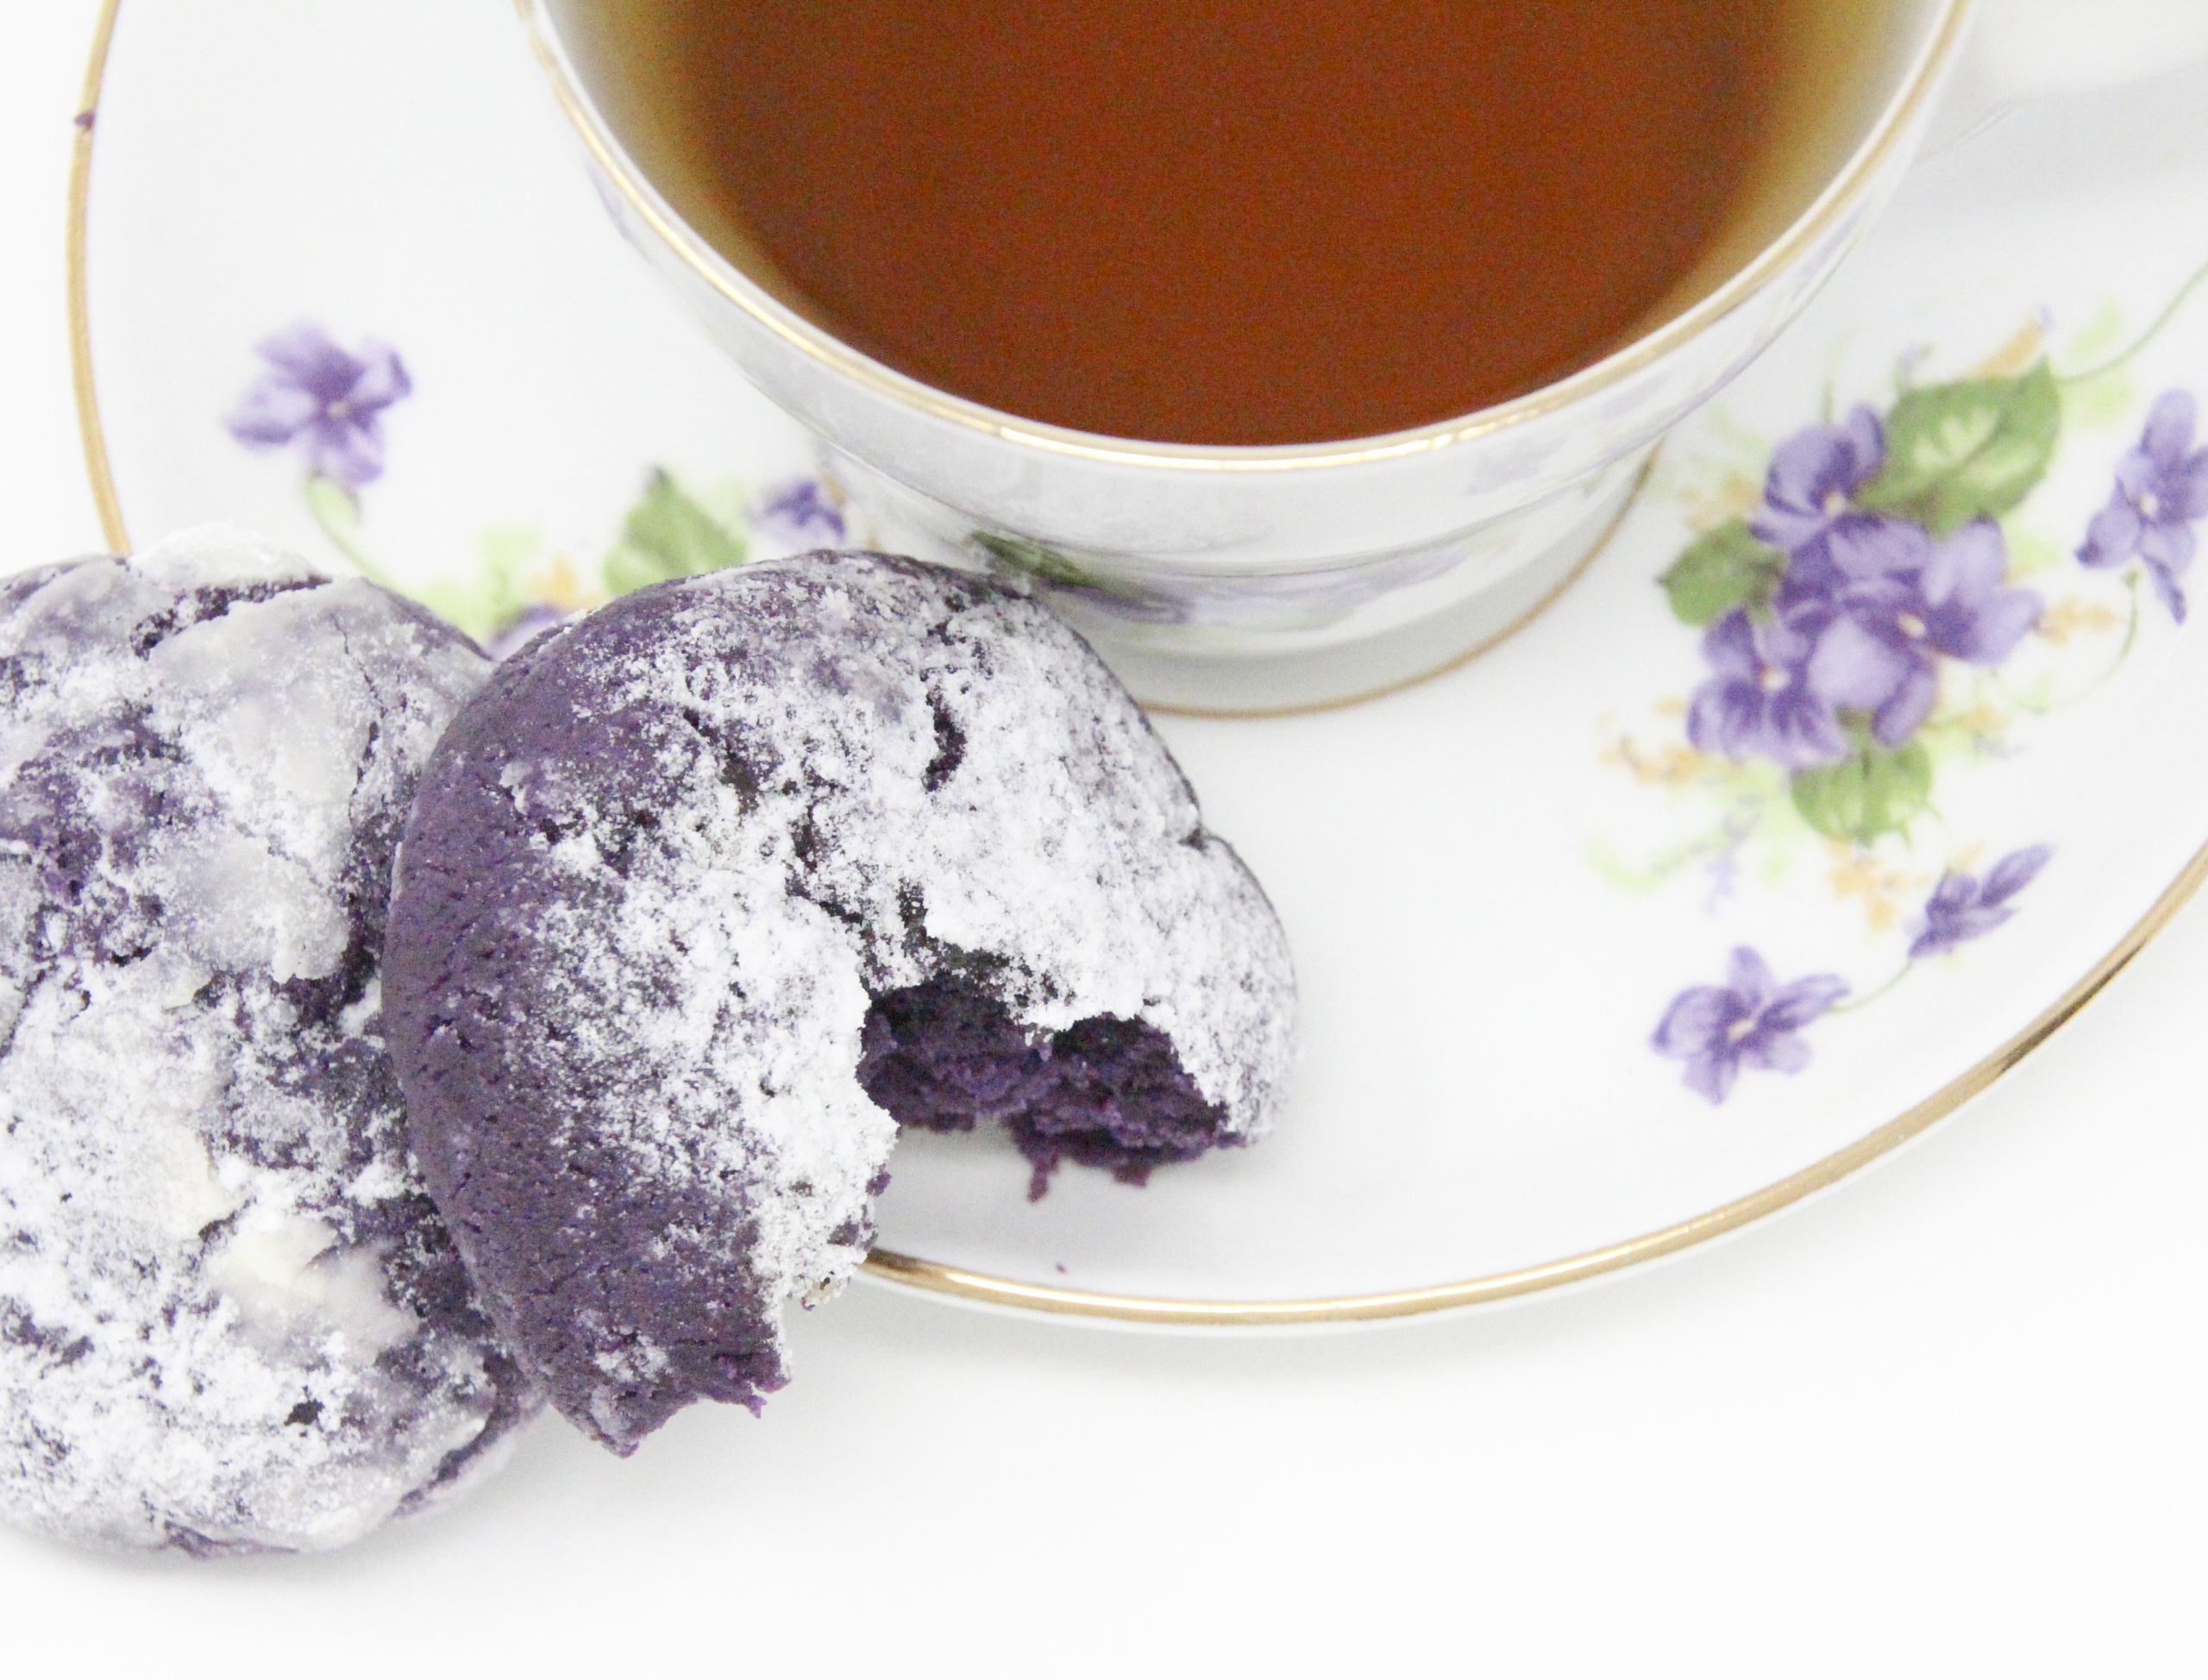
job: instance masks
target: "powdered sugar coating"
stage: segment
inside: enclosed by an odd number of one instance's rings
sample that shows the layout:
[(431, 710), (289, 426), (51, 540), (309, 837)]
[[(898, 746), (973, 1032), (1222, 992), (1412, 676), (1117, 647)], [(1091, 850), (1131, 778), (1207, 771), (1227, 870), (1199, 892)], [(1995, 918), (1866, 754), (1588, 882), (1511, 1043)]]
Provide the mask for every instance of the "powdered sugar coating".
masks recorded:
[(1186, 782), (1130, 699), (1081, 641), (1038, 605), (994, 583), (883, 555), (814, 554), (656, 586), (524, 649), (453, 726), (422, 787), (401, 853), (387, 969), (393, 1045), (428, 1178), (504, 1328), (568, 1417), (621, 1451), (694, 1397), (752, 1403), (784, 1380), (780, 1309), (837, 1288), (863, 1257), (894, 1125), (857, 1077), (886, 1028), (877, 1003), (943, 986), (1011, 1024), (1010, 1051), (1041, 1064), (1101, 1025), (1146, 1053), (1145, 1078), (1179, 1085), (1201, 1131), (1151, 1156), (1113, 1156), (1128, 1169), (1253, 1137), (1269, 1125), (1292, 1048), (1294, 981), (1276, 919), (1231, 849), (1205, 831)]
[(380, 1037), (378, 964), (392, 848), (415, 777), (442, 728), (487, 668), (463, 637), (400, 599), (358, 580), (335, 582), (236, 531), (187, 532), (131, 561), (91, 560), (7, 580), (0, 605), (0, 1510), (11, 1520), (84, 1542), (211, 1552), (333, 1546), (461, 1484), (494, 1462), (536, 1400), (474, 1301), (457, 1254), (408, 1162), (400, 1097)]

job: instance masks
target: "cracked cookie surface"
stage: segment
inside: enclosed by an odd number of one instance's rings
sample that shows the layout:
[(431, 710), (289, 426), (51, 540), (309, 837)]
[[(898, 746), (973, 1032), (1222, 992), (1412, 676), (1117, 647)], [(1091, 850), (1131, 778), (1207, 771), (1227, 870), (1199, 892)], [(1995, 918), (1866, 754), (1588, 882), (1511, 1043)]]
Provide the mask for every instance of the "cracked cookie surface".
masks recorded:
[(0, 581), (0, 1514), (80, 1542), (210, 1552), (332, 1546), (455, 1489), (496, 1462), (536, 1397), (475, 1302), (458, 1253), (409, 1163), (400, 1094), (380, 1037), (379, 967), (392, 853), (415, 778), (444, 724), (488, 668), (469, 643), (418, 607), (360, 580), (335, 581), (235, 530), (185, 532), (133, 560), (91, 559)]

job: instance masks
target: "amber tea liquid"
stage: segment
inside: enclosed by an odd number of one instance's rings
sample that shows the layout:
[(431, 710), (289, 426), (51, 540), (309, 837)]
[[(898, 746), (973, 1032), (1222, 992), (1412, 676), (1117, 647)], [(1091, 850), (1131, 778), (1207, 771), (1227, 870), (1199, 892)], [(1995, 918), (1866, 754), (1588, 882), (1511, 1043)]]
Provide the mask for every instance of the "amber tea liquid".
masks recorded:
[(930, 385), (1023, 417), (1124, 438), (1214, 445), (1307, 443), (1370, 436), (1458, 417), (1534, 388), (1615, 348), (1681, 281), (1716, 235), (1770, 135), (1791, 9), (1781, 0), (574, 0), (609, 114), (664, 192), (737, 263), (844, 342)]

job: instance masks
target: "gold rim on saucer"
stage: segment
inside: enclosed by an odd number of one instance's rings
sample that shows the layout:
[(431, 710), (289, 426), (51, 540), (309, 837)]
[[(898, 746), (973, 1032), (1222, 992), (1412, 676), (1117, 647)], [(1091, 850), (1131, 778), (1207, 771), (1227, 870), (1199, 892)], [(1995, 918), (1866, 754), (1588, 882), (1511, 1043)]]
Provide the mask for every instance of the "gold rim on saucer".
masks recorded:
[(102, 0), (75, 118), (66, 219), (66, 285), (72, 382), (81, 441), (90, 487), (105, 541), (116, 553), (129, 553), (130, 544), (115, 487), (97, 398), (87, 306), (87, 230), (91, 177), (97, 110), (120, 0)]
[[(1389, 1320), (1472, 1307), (1597, 1277), (1687, 1249), (1750, 1224), (1835, 1184), (1923, 1132), (2003, 1077), (2080, 1010), (2167, 924), (2208, 877), (2208, 846), (2202, 847), (2111, 949), (2051, 1005), (1989, 1055), (1926, 1098), (1841, 1150), (1761, 1189), (1661, 1229), (1540, 1264), (1476, 1278), (1376, 1294), (1276, 1301), (1205, 1301), (1113, 1294), (1021, 1282), (877, 1248), (864, 1264), (868, 1276), (890, 1284), (990, 1307), (1159, 1326), (1274, 1326)], [(105, 65), (122, 0), (102, 0), (78, 113), (68, 204), (67, 288), (74, 390), (89, 481), (107, 541), (120, 553), (130, 546), (112, 478), (97, 398), (87, 302), (87, 221), (97, 113)], [(1949, 19), (1951, 33), (1968, 1)]]

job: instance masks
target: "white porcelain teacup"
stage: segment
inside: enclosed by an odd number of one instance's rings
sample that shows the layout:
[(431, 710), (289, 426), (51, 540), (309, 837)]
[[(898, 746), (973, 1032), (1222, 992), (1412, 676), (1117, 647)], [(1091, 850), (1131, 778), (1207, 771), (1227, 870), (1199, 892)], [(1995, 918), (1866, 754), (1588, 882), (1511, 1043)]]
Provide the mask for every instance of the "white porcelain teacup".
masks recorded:
[(517, 0), (556, 94), (584, 140), (613, 216), (760, 387), (824, 440), (832, 473), (901, 547), (1024, 576), (1082, 630), (1145, 701), (1196, 710), (1254, 711), (1325, 704), (1379, 691), (1452, 664), (1524, 619), (1574, 575), (1629, 502), (1657, 439), (1746, 366), (1797, 312), (1850, 248), (1926, 140), (1963, 132), (2008, 99), (2146, 74), (2208, 47), (2208, 5), (2176, 0), (1831, 0), (1876, 17), (1869, 51), (1853, 55), (1849, 92), (1766, 160), (1733, 221), (1632, 342), (1544, 388), (1439, 425), (1339, 443), (1236, 447), (1159, 444), (1090, 435), (1022, 419), (932, 388), (854, 349), (761, 285), (685, 223), (606, 116), (605, 66), (593, 63), (578, 19), (599, 0)]

